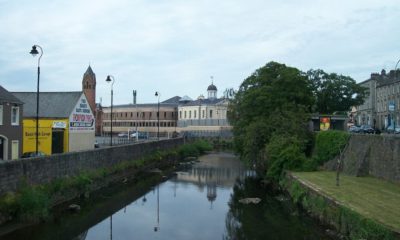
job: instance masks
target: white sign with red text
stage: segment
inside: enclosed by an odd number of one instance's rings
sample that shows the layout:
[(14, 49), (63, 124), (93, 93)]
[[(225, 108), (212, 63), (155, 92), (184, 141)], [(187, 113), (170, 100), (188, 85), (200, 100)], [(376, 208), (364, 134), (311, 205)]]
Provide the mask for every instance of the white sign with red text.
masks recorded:
[(74, 109), (69, 118), (69, 131), (76, 132), (81, 132), (83, 131), (90, 132), (95, 130), (95, 121), (94, 116), (90, 108), (90, 106), (84, 94), (82, 94), (82, 95)]

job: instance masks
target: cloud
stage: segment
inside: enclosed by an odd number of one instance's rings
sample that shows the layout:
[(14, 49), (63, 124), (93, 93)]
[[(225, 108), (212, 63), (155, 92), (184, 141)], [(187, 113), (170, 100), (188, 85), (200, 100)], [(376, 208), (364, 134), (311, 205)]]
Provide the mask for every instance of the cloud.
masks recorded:
[(90, 62), (97, 77), (97, 101), (101, 96), (104, 104), (109, 102), (109, 87), (104, 80), (108, 74), (115, 75), (115, 104), (131, 103), (131, 90), (138, 90), (138, 102), (155, 102), (154, 91), (161, 91), (163, 100), (178, 95), (187, 95), (194, 98), (204, 93), (210, 82), (209, 76), (213, 75), (220, 94), (227, 88), (237, 88), (246, 77), (269, 61), (279, 61), (305, 71), (311, 68), (321, 68), (329, 72), (337, 72), (351, 76), (358, 81), (366, 80), (371, 72), (379, 71), (383, 67), (390, 68), (395, 65), (400, 55), (397, 41), (400, 34), (397, 29), (400, 10), (396, 0), (336, 1), (311, 0), (297, 1), (289, 0), (285, 2), (253, 0), (244, 2), (237, 0), (216, 2), (211, 0), (195, 1), (174, 0), (168, 1), (121, 0), (79, 1), (0, 1), (0, 40), (2, 44), (2, 53), (0, 57), (0, 84), (11, 90), (35, 91), (36, 60), (27, 55), (33, 43), (41, 45), (45, 51), (42, 60), (42, 80), (41, 89), (55, 91), (80, 90), (83, 73)]

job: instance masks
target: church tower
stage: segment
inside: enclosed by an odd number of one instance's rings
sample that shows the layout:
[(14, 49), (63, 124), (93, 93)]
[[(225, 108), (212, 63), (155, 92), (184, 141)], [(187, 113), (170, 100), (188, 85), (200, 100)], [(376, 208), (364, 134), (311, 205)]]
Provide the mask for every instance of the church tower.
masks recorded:
[(96, 102), (95, 104), (96, 98), (96, 77), (90, 65), (89, 66), (83, 76), (82, 85), (82, 90), (84, 93), (87, 99), (93, 113), (94, 114), (95, 114), (96, 108)]

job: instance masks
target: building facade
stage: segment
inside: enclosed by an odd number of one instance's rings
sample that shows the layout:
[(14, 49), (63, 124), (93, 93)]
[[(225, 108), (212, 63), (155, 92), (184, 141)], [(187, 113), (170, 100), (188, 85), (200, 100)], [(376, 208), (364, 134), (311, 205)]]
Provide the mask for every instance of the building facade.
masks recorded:
[(180, 100), (178, 108), (178, 127), (179, 131), (189, 135), (200, 136), (231, 136), (231, 127), (227, 119), (227, 115), (229, 99), (225, 98), (217, 98), (217, 87), (212, 83), (207, 89), (207, 98), (205, 98), (201, 95), (194, 101), (184, 97)]
[(23, 126), (22, 122), (23, 108), (23, 102), (5, 89), (0, 85), (0, 160), (4, 160), (17, 159), (21, 156), (23, 143), (22, 138), (22, 132)]
[[(159, 130), (160, 137), (172, 137), (177, 130), (177, 103), (173, 103), (165, 101), (160, 103), (150, 104), (137, 104), (117, 105), (113, 106), (113, 135), (120, 133), (137, 132), (135, 131), (145, 133), (150, 137), (156, 137)], [(111, 131), (111, 107), (103, 107), (102, 122), (103, 123), (102, 130), (103, 135), (110, 135)], [(159, 118), (156, 116), (159, 110)], [(159, 127), (157, 126), (159, 121)]]
[[(95, 119), (85, 95), (83, 92), (41, 92), (39, 100), (39, 151), (43, 152), (48, 155), (67, 152), (85, 150), (94, 148), (94, 143)], [(13, 94), (25, 103), (25, 110), (23, 113), (23, 152), (33, 152), (36, 148), (36, 93), (28, 92), (17, 92)]]
[(367, 87), (370, 92), (363, 105), (357, 106), (355, 114), (355, 120), (357, 125), (367, 124), (368, 125), (374, 126), (379, 129), (384, 130), (390, 126), (399, 124), (400, 98), (400, 71), (398, 68), (396, 71), (392, 70), (388, 73), (384, 70), (379, 73), (372, 73), (370, 79), (360, 83), (363, 86)]

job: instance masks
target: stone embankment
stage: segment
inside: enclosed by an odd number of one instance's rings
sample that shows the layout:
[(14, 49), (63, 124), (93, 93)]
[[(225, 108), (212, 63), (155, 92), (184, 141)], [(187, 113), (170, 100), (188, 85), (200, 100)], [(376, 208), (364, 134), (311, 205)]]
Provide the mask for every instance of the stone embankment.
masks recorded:
[[(385, 134), (379, 135), (357, 134), (353, 134), (350, 138), (346, 150), (344, 154), (342, 170), (345, 174), (356, 176), (372, 176), (390, 181), (396, 183), (400, 183), (400, 136)], [(336, 159), (335, 159), (325, 164), (325, 168), (329, 170), (336, 170)]]
[(154, 152), (172, 149), (182, 145), (184, 140), (180, 138), (171, 139), (145, 143), (116, 146), (77, 152), (73, 152), (61, 154), (56, 154), (44, 157), (13, 160), (0, 162), (0, 195), (9, 192), (13, 192), (17, 190), (22, 180), (34, 185), (48, 183), (56, 179), (76, 176), (85, 171), (91, 171), (105, 168), (109, 168), (125, 161), (136, 161), (149, 154)]

